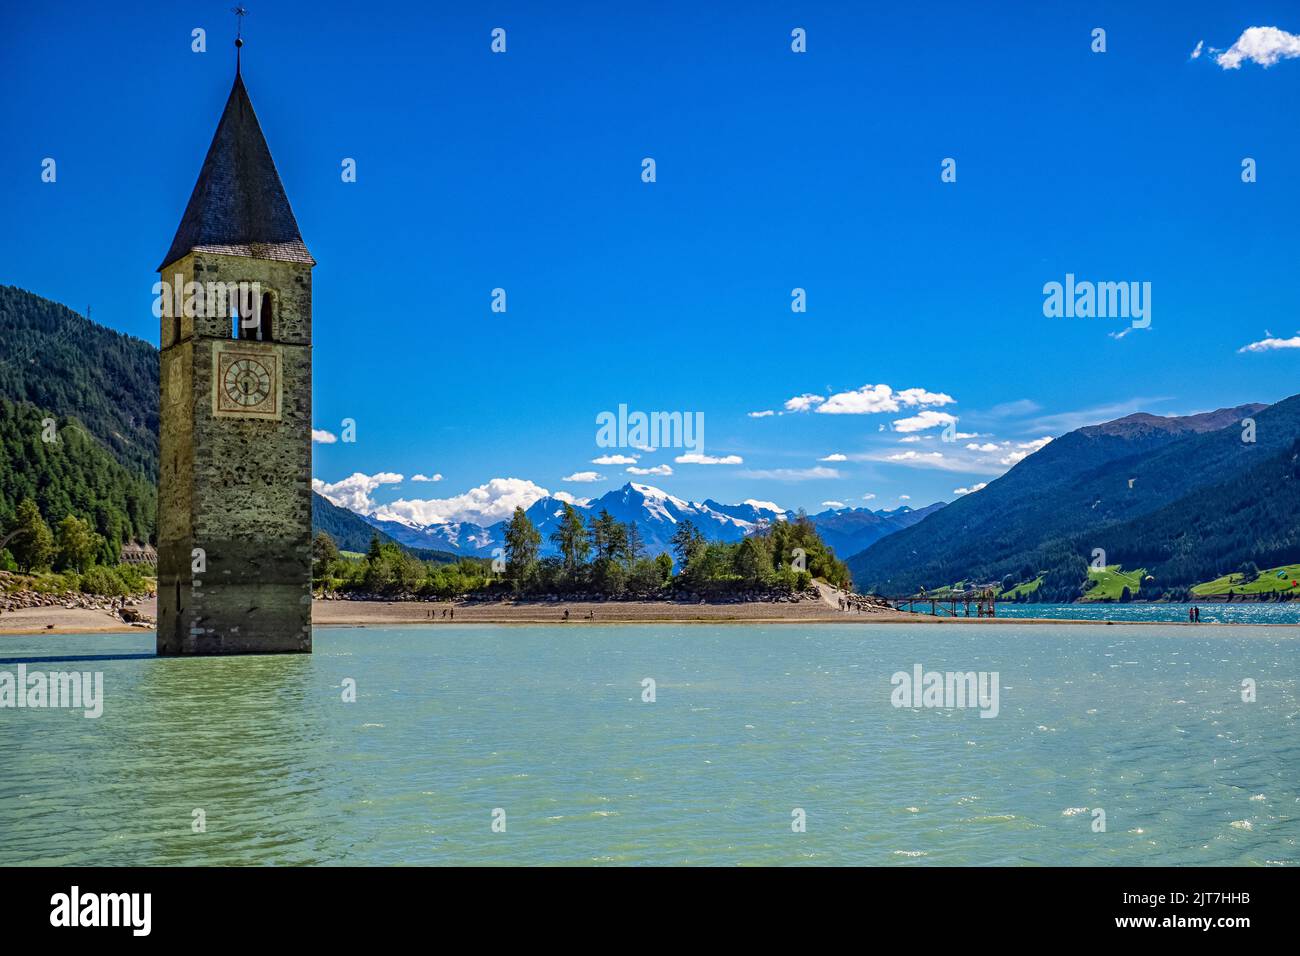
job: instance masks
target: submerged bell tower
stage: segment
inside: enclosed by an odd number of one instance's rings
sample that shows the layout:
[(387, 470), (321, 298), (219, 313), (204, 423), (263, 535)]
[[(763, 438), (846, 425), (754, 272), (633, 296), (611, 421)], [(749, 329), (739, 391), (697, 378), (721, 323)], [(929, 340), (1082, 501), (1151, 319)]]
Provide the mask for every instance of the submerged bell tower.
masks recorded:
[(173, 242), (159, 267), (161, 290), (159, 538), (157, 651), (161, 656), (311, 652), (311, 379), (312, 259), (305, 245), (244, 84), (238, 62), (234, 83)]

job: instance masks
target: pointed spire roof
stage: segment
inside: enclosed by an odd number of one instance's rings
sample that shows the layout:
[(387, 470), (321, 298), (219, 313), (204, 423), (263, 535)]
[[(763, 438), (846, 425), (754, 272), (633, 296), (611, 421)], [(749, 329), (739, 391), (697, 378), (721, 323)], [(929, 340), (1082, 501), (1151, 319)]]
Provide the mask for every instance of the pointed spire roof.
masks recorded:
[(239, 71), (180, 224), (159, 270), (192, 251), (199, 251), (315, 264), (302, 239), (295, 218), (243, 82)]

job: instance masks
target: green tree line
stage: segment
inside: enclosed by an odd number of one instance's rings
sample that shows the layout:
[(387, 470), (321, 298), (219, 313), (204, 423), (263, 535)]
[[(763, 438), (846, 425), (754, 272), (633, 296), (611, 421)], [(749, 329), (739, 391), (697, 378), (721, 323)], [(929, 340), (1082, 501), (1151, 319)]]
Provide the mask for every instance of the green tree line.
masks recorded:
[(667, 589), (712, 593), (760, 589), (800, 590), (807, 587), (815, 576), (842, 587), (849, 586), (848, 570), (825, 544), (805, 515), (792, 522), (777, 522), (736, 542), (709, 541), (689, 520), (679, 523), (671, 541), (673, 554), (646, 555), (637, 525), (617, 521), (604, 510), (586, 521), (577, 509), (567, 503), (550, 540), (557, 554), (541, 558), (541, 535), (521, 507), (516, 509), (506, 531), (504, 576), (511, 589), (521, 593), (596, 592), (610, 597), (653, 596)]
[(491, 582), (490, 561), (465, 557), (455, 562), (421, 560), (390, 540), (382, 540), (377, 533), (373, 533), (367, 553), (359, 556), (340, 552), (333, 538), (326, 531), (318, 531), (312, 541), (313, 579), (316, 589), (390, 595), (405, 594), (448, 599), (487, 587)]
[(23, 572), (37, 577), (33, 584), (40, 590), (59, 592), (76, 591), (105, 596), (122, 596), (152, 591), (152, 578), (141, 569), (130, 565), (114, 565), (107, 542), (88, 522), (72, 514), (65, 515), (52, 531), (33, 500), (27, 497), (20, 504), (0, 535), (0, 570)]

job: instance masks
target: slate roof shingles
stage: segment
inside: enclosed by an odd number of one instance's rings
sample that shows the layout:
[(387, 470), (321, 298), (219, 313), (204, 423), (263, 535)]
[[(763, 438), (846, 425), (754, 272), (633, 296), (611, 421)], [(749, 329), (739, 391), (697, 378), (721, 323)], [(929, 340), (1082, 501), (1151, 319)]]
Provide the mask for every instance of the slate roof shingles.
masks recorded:
[(207, 252), (315, 264), (300, 235), (299, 229), (241, 77), (238, 73), (177, 232), (158, 271), (192, 251)]

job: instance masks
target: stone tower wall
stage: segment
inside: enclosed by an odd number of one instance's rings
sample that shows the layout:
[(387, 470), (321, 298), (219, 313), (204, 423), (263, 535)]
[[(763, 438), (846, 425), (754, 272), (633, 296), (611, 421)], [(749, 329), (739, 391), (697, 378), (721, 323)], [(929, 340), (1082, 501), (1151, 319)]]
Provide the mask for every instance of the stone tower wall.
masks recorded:
[[(281, 404), (278, 420), (214, 416), (214, 351), (232, 338), (229, 315), (181, 317), (181, 340), (174, 341), (174, 321), (166, 315), (161, 319), (161, 426), (158, 639), (159, 654), (206, 654), (311, 651), (311, 268), (310, 264), (193, 252), (163, 269), (160, 279), (171, 286), (179, 272), (184, 283), (257, 282), (274, 301), (273, 342), (248, 344), (248, 348), (279, 358)], [(195, 572), (193, 549), (202, 549), (202, 570)]]

